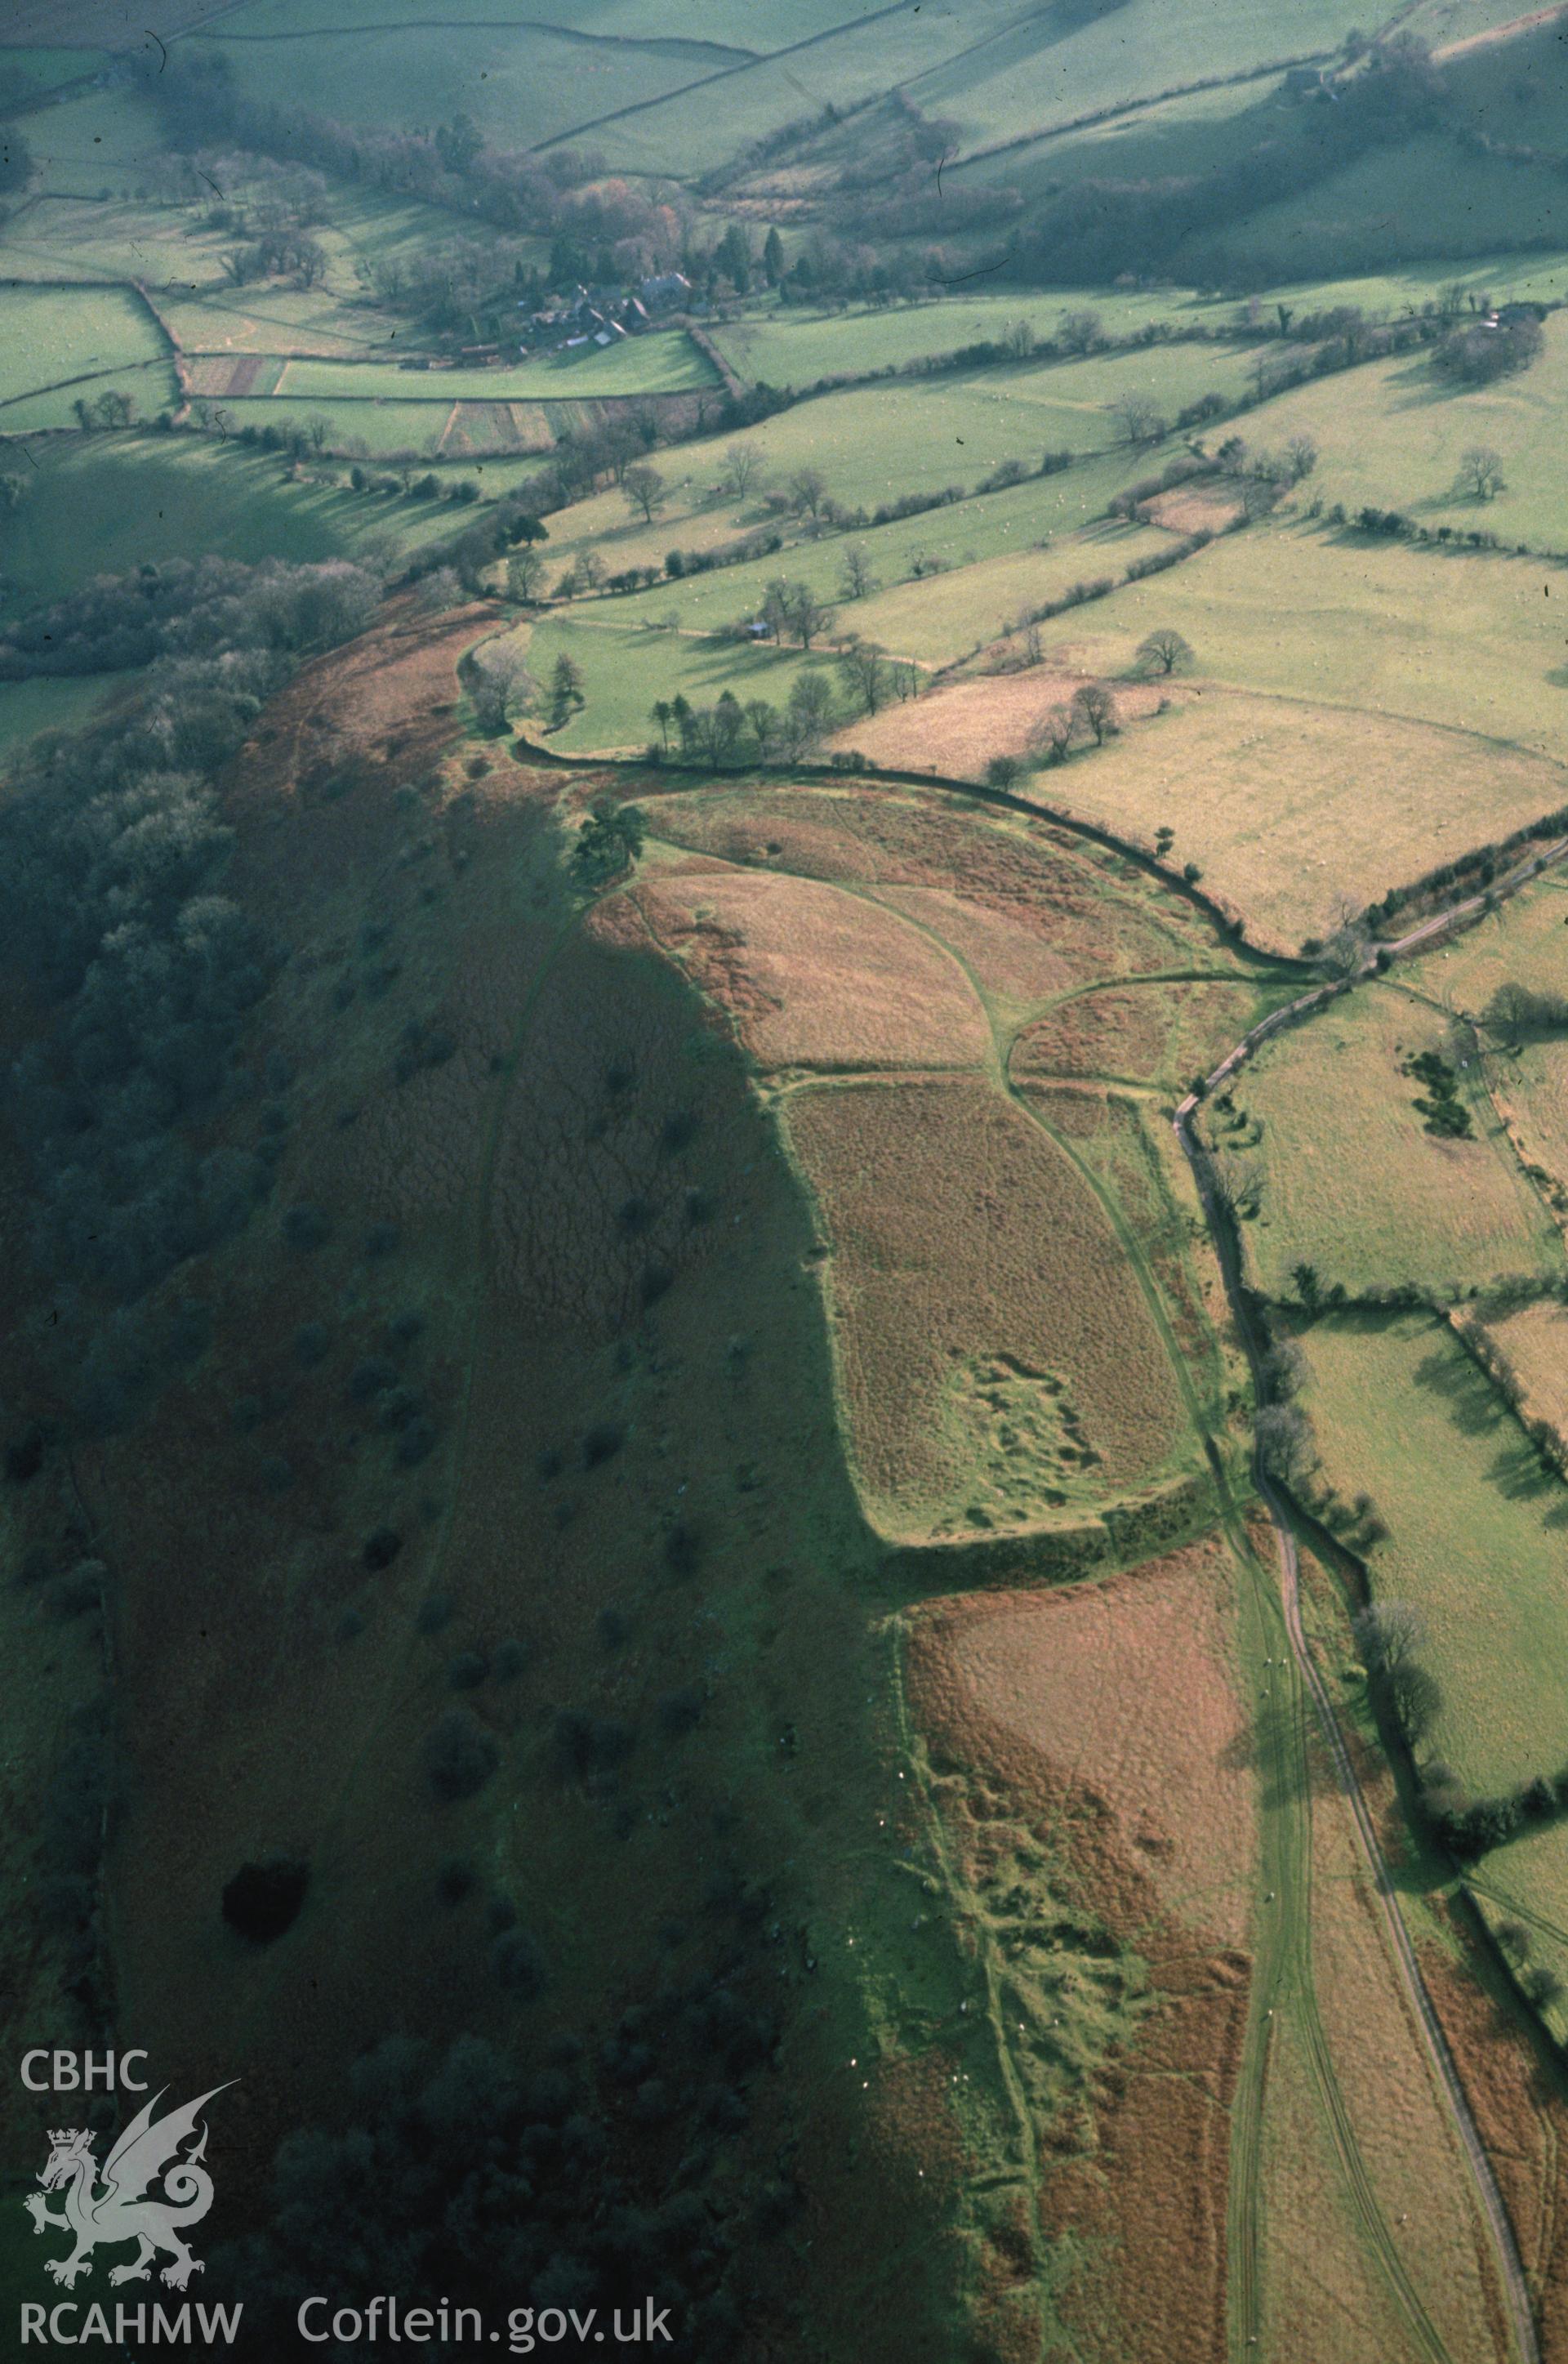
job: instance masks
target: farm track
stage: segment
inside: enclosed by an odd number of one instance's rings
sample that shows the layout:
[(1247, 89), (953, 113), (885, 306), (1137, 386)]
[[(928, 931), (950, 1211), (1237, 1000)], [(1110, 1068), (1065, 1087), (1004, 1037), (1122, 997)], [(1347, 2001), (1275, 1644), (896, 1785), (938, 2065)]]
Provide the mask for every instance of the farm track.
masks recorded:
[[(1296, 1686), (1309, 1697), (1344, 1799), (1397, 1970), (1461, 2147), (1492, 2247), (1518, 2364), (1540, 2364), (1540, 2348), (1529, 2289), (1513, 2230), (1457, 2068), (1405, 1926), (1385, 1856), (1320, 1670), (1307, 1643), (1301, 1620), (1298, 1552), (1287, 1506), (1255, 1452), (1254, 1478), (1274, 1529), (1279, 1564), (1279, 1596)], [(1488, 895), (1514, 892), (1568, 853), (1566, 838), (1533, 855), (1485, 895), (1470, 896), (1371, 954), (1355, 978), (1306, 994), (1251, 1030), (1206, 1080), (1202, 1093), (1189, 1094), (1174, 1113), (1173, 1128), (1198, 1189), (1235, 1323), (1261, 1392), (1261, 1355), (1247, 1305), (1235, 1238), (1216, 1203), (1207, 1158), (1191, 1128), (1197, 1102), (1240, 1069), (1263, 1040), (1377, 971), (1378, 953), (1391, 961), (1412, 956), (1450, 929), (1487, 908)], [(1332, 2106), (1336, 2144), (1349, 2136), (1307, 1979), (1301, 1990), (1320, 2091)], [(1430, 2325), (1411, 2291), (1418, 2312), (1411, 2319), (1429, 2355), (1443, 2353)], [(1401, 2269), (1395, 2286), (1402, 2300), (1409, 2287)], [(1378, 2245), (1385, 2266), (1393, 2244)]]
[[(969, 976), (993, 1036), (993, 1080), (1067, 1159), (1102, 1209), (1136, 1277), (1178, 1385), (1189, 1425), (1208, 1460), (1218, 1509), (1247, 1584), (1244, 1612), (1252, 1630), (1250, 1656), (1272, 1670), (1264, 1696), (1275, 1690), (1287, 1667), (1292, 1685), (1288, 1706), (1258, 1715), (1269, 1753), (1270, 1811), (1264, 1812), (1261, 1866), (1267, 1894), (1257, 1934), (1249, 2042), (1232, 2105), (1232, 2169), (1228, 2200), (1227, 2246), (1231, 2263), (1230, 2346), (1239, 2364), (1261, 2337), (1263, 2319), (1262, 2194), (1265, 2096), (1276, 2008), (1289, 2011), (1303, 2040), (1307, 2068), (1346, 2193), (1366, 2245), (1425, 2364), (1449, 2364), (1449, 2352), (1409, 2273), (1375, 2191), (1318, 2006), (1312, 1973), (1312, 1801), (1302, 1669), (1283, 1646), (1290, 1618), (1251, 1548), (1216, 1433), (1221, 1416), (1217, 1385), (1202, 1388), (1173, 1334), (1159, 1283), (1114, 1191), (1008, 1074), (1008, 1059), (1018, 1028), (998, 1028), (976, 980)], [(987, 2007), (1007, 2108), (1018, 2122), (1024, 2170), (1034, 2180), (1039, 2156), (1027, 2096), (1015, 2063), (996, 1988), (996, 1967), (982, 1946)], [(920, 1770), (900, 1692), (900, 1726), (911, 1765)], [(939, 1842), (937, 1851), (945, 1884), (952, 1894), (952, 1875)]]

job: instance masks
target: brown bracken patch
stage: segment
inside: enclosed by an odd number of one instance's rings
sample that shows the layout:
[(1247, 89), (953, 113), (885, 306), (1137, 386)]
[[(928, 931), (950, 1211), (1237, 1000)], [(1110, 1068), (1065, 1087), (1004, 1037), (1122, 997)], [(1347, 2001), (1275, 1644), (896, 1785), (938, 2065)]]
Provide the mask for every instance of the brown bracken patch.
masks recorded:
[(1243, 1901), (1255, 1846), (1240, 1711), (1228, 1674), (1229, 1558), (1213, 1541), (1097, 1585), (1041, 1596), (973, 1596), (926, 1608), (911, 1618), (906, 1660), (910, 1701), (935, 1767), (964, 1768), (974, 1822), (948, 1807), (951, 1836), (967, 1872), (983, 1880), (999, 1823), (1024, 1826), (1081, 1919), (1137, 1947), (1149, 1981), (1136, 2036), (1103, 2059), (1078, 2104), (1036, 2122), (1039, 2208), (1043, 2233), (1068, 2244), (1080, 2261), (1058, 2302), (1073, 2353), (1096, 2364), (1218, 2364), (1226, 2353), (1226, 2219), (1229, 2111), (1244, 2036), (1250, 1969)]

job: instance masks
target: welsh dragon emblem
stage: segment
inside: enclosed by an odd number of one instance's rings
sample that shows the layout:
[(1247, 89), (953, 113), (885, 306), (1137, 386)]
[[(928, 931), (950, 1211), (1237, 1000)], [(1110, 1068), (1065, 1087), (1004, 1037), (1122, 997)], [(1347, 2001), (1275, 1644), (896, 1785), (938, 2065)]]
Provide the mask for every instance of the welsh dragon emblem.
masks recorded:
[[(214, 2182), (203, 2164), (207, 2131), (202, 2124), (195, 2147), (182, 2157), (181, 2147), (198, 2132), (199, 2114), (221, 2086), (154, 2120), (161, 2092), (153, 2096), (119, 2137), (101, 2170), (92, 2152), (95, 2135), (84, 2129), (50, 2130), (51, 2153), (38, 2180), (44, 2191), (62, 2191), (61, 2212), (51, 2212), (39, 2193), (29, 2194), (24, 2202), (39, 2234), (58, 2230), (73, 2236), (75, 2246), (70, 2257), (46, 2260), (46, 2271), (67, 2288), (91, 2269), (94, 2248), (136, 2241), (136, 2258), (110, 2270), (111, 2284), (150, 2279), (151, 2260), (161, 2251), (172, 2259), (160, 2276), (164, 2284), (183, 2290), (193, 2273), (205, 2269), (180, 2235), (206, 2216), (214, 2200)], [(147, 2196), (161, 2178), (161, 2193)]]

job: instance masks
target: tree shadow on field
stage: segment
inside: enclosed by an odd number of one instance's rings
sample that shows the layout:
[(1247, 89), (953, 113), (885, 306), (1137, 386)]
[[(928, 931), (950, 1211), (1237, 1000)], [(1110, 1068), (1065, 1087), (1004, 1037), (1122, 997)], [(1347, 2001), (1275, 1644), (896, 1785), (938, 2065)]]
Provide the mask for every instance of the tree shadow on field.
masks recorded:
[(1506, 1441), (1485, 1475), (1488, 1481), (1511, 1500), (1543, 1502), (1543, 1523), (1553, 1528), (1568, 1524), (1568, 1490), (1522, 1433), (1515, 1439)]
[(1455, 1428), (1467, 1436), (1496, 1435), (1511, 1422), (1507, 1407), (1460, 1349), (1437, 1348), (1416, 1366), (1413, 1376), (1417, 1385), (1445, 1401)]
[(1318, 1741), (1316, 1721), (1306, 1701), (1282, 1688), (1279, 1696), (1263, 1701), (1255, 1713), (1220, 1751), (1217, 1762), (1227, 1771), (1251, 1770), (1259, 1776), (1263, 1806), (1273, 1808), (1295, 1803), (1302, 1793), (1302, 1768), (1305, 1756), (1307, 1795), (1317, 1797), (1331, 1793), (1337, 1785), (1333, 1770)]
[(1484, 1473), (1486, 1481), (1510, 1500), (1545, 1502), (1544, 1522), (1553, 1528), (1568, 1524), (1568, 1489), (1548, 1466), (1520, 1427), (1505, 1401), (1466, 1358), (1439, 1350), (1424, 1358), (1414, 1370), (1415, 1382), (1445, 1399), (1455, 1427), (1465, 1436), (1496, 1438), (1498, 1450)]
[(1389, 374), (1385, 385), (1390, 408), (1404, 411), (1451, 402), (1473, 389), (1457, 381), (1451, 382), (1435, 373), (1428, 357), (1410, 361), (1407, 365)]

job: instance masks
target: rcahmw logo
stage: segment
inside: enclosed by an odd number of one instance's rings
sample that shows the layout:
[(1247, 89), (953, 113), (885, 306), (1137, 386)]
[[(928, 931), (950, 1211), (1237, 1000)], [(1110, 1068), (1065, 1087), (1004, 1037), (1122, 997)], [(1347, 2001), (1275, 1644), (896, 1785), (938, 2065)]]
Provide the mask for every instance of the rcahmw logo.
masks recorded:
[[(38, 2236), (63, 2235), (72, 2244), (67, 2253), (45, 2258), (44, 2270), (67, 2290), (94, 2269), (95, 2250), (135, 2243), (135, 2256), (109, 2269), (110, 2285), (150, 2280), (155, 2258), (167, 2258), (158, 2278), (172, 2291), (182, 2292), (203, 2266), (183, 2237), (211, 2209), (215, 2185), (205, 2163), (208, 2134), (201, 2114), (223, 2085), (157, 2116), (164, 2088), (145, 2102), (100, 2164), (95, 2155), (95, 2134), (88, 2128), (63, 2126), (49, 2130), (49, 2156), (37, 2180), (42, 2190), (23, 2201)], [(185, 2344), (193, 2339), (233, 2341), (239, 2330), (242, 2306), (68, 2303), (22, 2303), (21, 2344)], [(21, 2080), (31, 2091), (77, 2093), (120, 2086), (134, 2092), (147, 2090), (131, 2069), (145, 2063), (144, 2053), (83, 2055), (39, 2050), (27, 2054), (21, 2065)], [(53, 2210), (44, 2194), (61, 2198)]]

